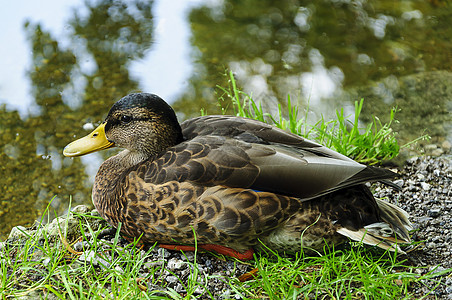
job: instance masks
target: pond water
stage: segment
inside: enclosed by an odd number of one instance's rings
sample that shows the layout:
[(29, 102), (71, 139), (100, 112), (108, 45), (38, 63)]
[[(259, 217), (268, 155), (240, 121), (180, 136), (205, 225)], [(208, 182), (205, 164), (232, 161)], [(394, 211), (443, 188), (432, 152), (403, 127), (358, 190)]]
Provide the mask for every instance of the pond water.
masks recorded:
[[(0, 99), (0, 189), (0, 238), (4, 238), (12, 226), (31, 224), (47, 207), (60, 213), (77, 204), (90, 204), (93, 177), (99, 165), (112, 151), (71, 159), (62, 157), (62, 148), (75, 138), (85, 135), (93, 125), (101, 121), (115, 101), (130, 92), (143, 91), (157, 93), (172, 104), (181, 119), (199, 115), (201, 107), (211, 114), (222, 112), (217, 100), (221, 93), (217, 86), (228, 86), (226, 70), (233, 71), (241, 88), (270, 111), (279, 103), (286, 105), (287, 95), (303, 109), (309, 106), (310, 118), (315, 121), (321, 114), (327, 116), (340, 106), (350, 110), (355, 100), (365, 98), (362, 121), (366, 123), (374, 113), (384, 121), (388, 119), (390, 109), (396, 105), (400, 110), (396, 117), (400, 122), (394, 127), (402, 144), (424, 133), (432, 136), (431, 144), (446, 145), (451, 140), (452, 50), (452, 6), (446, 1), (343, 1), (339, 0), (301, 1), (292, 0), (272, 1), (253, 0), (243, 1), (224, 0), (170, 1), (108, 0), (72, 1), (62, 5), (57, 1), (46, 0), (35, 7), (3, 7), (0, 20), (3, 28), (12, 28), (2, 32)], [(230, 104), (221, 104), (232, 113)]]

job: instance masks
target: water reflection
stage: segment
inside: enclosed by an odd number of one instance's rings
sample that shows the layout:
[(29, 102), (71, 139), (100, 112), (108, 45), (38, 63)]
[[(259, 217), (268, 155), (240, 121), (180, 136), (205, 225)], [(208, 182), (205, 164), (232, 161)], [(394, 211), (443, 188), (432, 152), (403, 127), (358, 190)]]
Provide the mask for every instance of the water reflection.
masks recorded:
[[(384, 120), (392, 106), (398, 105), (401, 137), (407, 139), (420, 135), (424, 128), (440, 142), (450, 133), (451, 109), (449, 100), (452, 92), (451, 58), (451, 30), (452, 8), (439, 2), (406, 1), (402, 4), (392, 1), (288, 1), (239, 1), (225, 0), (216, 2), (208, 1), (190, 11), (190, 17), (193, 71), (188, 85), (174, 105), (175, 109), (185, 117), (198, 115), (201, 107), (213, 114), (219, 112), (215, 85), (226, 86), (225, 67), (233, 70), (243, 88), (270, 109), (289, 95), (303, 105), (309, 102), (312, 109), (325, 113), (339, 106), (345, 106), (362, 97), (366, 98), (363, 120), (368, 120), (370, 114), (376, 114)], [(90, 156), (85, 160), (63, 158), (60, 151), (70, 141), (87, 133), (88, 127), (102, 119), (113, 102), (128, 93), (139, 90), (138, 79), (132, 79), (129, 69), (132, 62), (142, 59), (151, 46), (153, 39), (153, 1), (86, 1), (83, 10), (75, 10), (67, 26), (71, 33), (69, 46), (64, 46), (38, 23), (26, 23), (25, 29), (32, 53), (32, 64), (27, 71), (33, 86), (32, 92), (37, 112), (22, 119), (17, 111), (11, 111), (0, 105), (0, 164), (3, 174), (0, 178), (2, 188), (0, 214), (1, 234), (8, 232), (11, 226), (28, 223), (37, 217), (55, 196), (51, 206), (61, 213), (72, 196), (72, 204), (90, 203), (91, 177), (104, 157), (112, 152)], [(158, 74), (161, 70), (150, 68), (148, 74)], [(224, 103), (224, 108), (230, 109), (229, 103)]]
[[(38, 24), (27, 23), (25, 29), (31, 46), (33, 58), (28, 74), (33, 85), (32, 93), (40, 113), (22, 120), (16, 111), (8, 111), (3, 104), (0, 111), (3, 149), (0, 159), (3, 175), (0, 179), (0, 185), (4, 187), (0, 212), (0, 224), (7, 227), (2, 229), (2, 233), (7, 232), (12, 225), (25, 224), (37, 218), (54, 196), (51, 207), (62, 209), (67, 208), (70, 197), (73, 205), (90, 202), (91, 184), (85, 184), (87, 175), (81, 160), (74, 160), (62, 157), (61, 150), (75, 135), (80, 136), (85, 134), (81, 126), (88, 122), (97, 121), (106, 113), (106, 109), (117, 99), (130, 92), (138, 90), (138, 83), (130, 78), (127, 66), (131, 60), (142, 57), (145, 50), (149, 48), (152, 37), (152, 1), (139, 1), (123, 3), (119, 1), (98, 1), (94, 3), (85, 2), (88, 13), (82, 17), (76, 11), (70, 23), (73, 33), (74, 48), (79, 52), (77, 57), (71, 48), (63, 49), (53, 37)], [(85, 60), (88, 56), (94, 68), (90, 74), (83, 73), (79, 60)], [(74, 104), (68, 101), (83, 98)], [(75, 89), (82, 82), (83, 89)], [(84, 40), (83, 48), (77, 43)]]

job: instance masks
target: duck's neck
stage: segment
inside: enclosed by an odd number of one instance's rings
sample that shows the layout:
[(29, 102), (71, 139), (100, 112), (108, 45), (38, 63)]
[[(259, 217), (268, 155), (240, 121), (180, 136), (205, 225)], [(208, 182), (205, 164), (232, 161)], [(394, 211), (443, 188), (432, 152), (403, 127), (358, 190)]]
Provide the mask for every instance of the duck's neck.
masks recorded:
[(132, 152), (128, 150), (123, 150), (122, 152), (106, 160), (100, 167), (95, 178), (92, 195), (93, 203), (103, 218), (107, 219), (108, 222), (116, 227), (121, 220), (116, 217), (123, 216), (122, 211), (125, 207), (126, 203), (125, 199), (117, 199), (118, 195), (123, 195), (123, 193), (119, 190), (125, 181), (128, 173), (127, 171), (140, 164), (149, 158), (147, 155), (141, 154), (136, 152)]
[(122, 168), (122, 170), (125, 170), (137, 165), (148, 159), (150, 156), (144, 153), (134, 152), (130, 151), (126, 149), (122, 151), (116, 155), (110, 158), (106, 161), (104, 163), (111, 160), (111, 163), (116, 165), (114, 170), (118, 170), (118, 168)]

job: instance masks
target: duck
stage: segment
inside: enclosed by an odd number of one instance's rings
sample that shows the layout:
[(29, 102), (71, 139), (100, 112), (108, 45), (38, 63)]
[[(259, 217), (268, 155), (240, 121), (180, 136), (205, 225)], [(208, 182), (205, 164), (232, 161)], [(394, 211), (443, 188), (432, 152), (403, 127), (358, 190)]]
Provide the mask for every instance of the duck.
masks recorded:
[(410, 243), (409, 231), (412, 229), (408, 213), (398, 206), (374, 197), (366, 183), (392, 180), (397, 174), (384, 168), (364, 165), (315, 142), (265, 123), (244, 117), (221, 115), (209, 115), (197, 117), (179, 123), (175, 112), (161, 97), (150, 93), (132, 93), (118, 100), (111, 108), (105, 120), (88, 135), (69, 144), (62, 150), (65, 157), (76, 157), (112, 147), (125, 149), (102, 162), (95, 178), (92, 193), (93, 204), (102, 217), (125, 237), (138, 238), (145, 244), (158, 243), (160, 247), (177, 250), (207, 250), (245, 260), (252, 259), (255, 250), (270, 249), (277, 252), (321, 251), (327, 246), (334, 246), (351, 239), (387, 250), (403, 252), (400, 245)]

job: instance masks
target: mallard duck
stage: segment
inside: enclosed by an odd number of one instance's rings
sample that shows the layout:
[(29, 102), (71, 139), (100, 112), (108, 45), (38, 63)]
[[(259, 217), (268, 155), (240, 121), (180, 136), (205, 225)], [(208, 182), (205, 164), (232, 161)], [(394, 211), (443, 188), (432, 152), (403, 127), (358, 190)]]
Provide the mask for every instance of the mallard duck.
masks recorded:
[(192, 250), (195, 244), (201, 249), (211, 250), (243, 259), (253, 258), (253, 248), (267, 247), (276, 251), (296, 252), (302, 249), (322, 249), (325, 244), (337, 244), (349, 238), (386, 249), (400, 249), (397, 244), (410, 242), (408, 214), (397, 206), (374, 198), (365, 182), (392, 179), (397, 174), (385, 169), (363, 165), (317, 143), (261, 122), (241, 117), (217, 115), (203, 116), (191, 119), (179, 124), (175, 112), (164, 100), (154, 94), (136, 93), (122, 98), (113, 105), (103, 123), (88, 135), (67, 145), (63, 152), (65, 156), (73, 157), (116, 146), (126, 149), (102, 163), (95, 178), (92, 196), (93, 202), (100, 215), (117, 229), (121, 222), (120, 232), (129, 237), (140, 237), (143, 243), (159, 243), (163, 248)]

